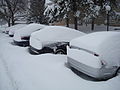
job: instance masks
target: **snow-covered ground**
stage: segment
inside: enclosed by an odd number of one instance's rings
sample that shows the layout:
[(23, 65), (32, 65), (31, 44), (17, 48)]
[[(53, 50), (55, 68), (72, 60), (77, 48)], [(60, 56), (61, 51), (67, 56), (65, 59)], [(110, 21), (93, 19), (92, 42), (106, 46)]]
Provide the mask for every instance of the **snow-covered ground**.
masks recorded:
[[(93, 32), (91, 29), (91, 24), (85, 25), (84, 23), (81, 27), (81, 25), (78, 26), (78, 30), (79, 30), (86, 33), (90, 33), (98, 31), (106, 31), (107, 30), (107, 26), (103, 25), (105, 24), (97, 25), (95, 23), (94, 28)], [(109, 26), (109, 31), (114, 31), (115, 27)], [(74, 24), (70, 24), (70, 27), (73, 28), (74, 28)]]
[(23, 47), (15, 46), (11, 44), (12, 40), (12, 38), (8, 37), (9, 36), (3, 33), (0, 33), (0, 90), (94, 90), (119, 90), (120, 88), (120, 75), (111, 79), (107, 81), (101, 81), (97, 82), (84, 79), (78, 76), (65, 66), (65, 62), (67, 61), (67, 57), (63, 55), (44, 54), (42, 55), (30, 55), (28, 52), (28, 47)]

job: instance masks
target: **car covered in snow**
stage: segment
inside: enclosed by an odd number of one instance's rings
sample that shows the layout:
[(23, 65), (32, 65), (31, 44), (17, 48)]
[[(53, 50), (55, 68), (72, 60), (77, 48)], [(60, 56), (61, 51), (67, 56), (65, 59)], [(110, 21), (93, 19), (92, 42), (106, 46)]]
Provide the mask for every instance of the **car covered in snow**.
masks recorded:
[(88, 34), (78, 38), (74, 39), (71, 41), (69, 46), (67, 46), (67, 63), (69, 67), (76, 69), (76, 70), (86, 74), (87, 75), (92, 77), (96, 79), (102, 80), (111, 78), (117, 74), (119, 71), (120, 73), (120, 33), (118, 32), (112, 31), (106, 32), (108, 31), (105, 31), (101, 32), (97, 32)]
[(9, 31), (14, 30), (12, 31), (17, 30), (21, 28), (25, 25), (27, 24), (17, 24), (6, 28), (4, 31), (4, 33), (9, 34)]
[(30, 45), (29, 52), (32, 54), (40, 54), (47, 53), (62, 54), (66, 54), (66, 47), (72, 39), (85, 35), (85, 33), (78, 31), (74, 29), (69, 28), (62, 26), (48, 26), (50, 27), (45, 27), (45, 28), (39, 31), (32, 33), (30, 39)]
[(33, 24), (30, 24), (16, 31), (15, 31), (13, 39), (14, 43), (15, 44), (21, 46), (28, 46), (29, 44), (29, 40), (31, 33), (32, 33), (36, 31), (40, 30), (46, 26), (46, 25), (39, 24), (35, 23), (31, 23)]
[(10, 27), (12, 28), (10, 28), (8, 33), (10, 37), (13, 37), (15, 32), (16, 31), (28, 25), (26, 24), (19, 24), (15, 25)]
[(114, 30), (120, 30), (120, 27), (114, 27)]

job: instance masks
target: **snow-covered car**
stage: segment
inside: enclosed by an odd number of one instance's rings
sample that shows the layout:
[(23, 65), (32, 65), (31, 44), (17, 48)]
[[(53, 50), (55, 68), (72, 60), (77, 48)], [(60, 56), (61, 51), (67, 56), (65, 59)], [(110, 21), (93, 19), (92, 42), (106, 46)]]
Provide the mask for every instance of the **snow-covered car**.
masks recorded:
[(85, 33), (78, 31), (74, 29), (69, 28), (61, 26), (48, 26), (50, 27), (45, 27), (45, 28), (39, 31), (32, 33), (30, 39), (30, 45), (29, 52), (32, 54), (38, 54), (49, 53), (62, 54), (66, 54), (66, 47), (72, 39), (85, 35)]
[[(15, 30), (17, 30), (25, 26), (25, 25), (28, 25), (24, 23), (23, 24), (18, 24), (8, 27), (4, 30), (4, 33), (9, 34), (10, 35), (11, 33), (14, 32)], [(12, 32), (9, 31), (12, 31)], [(10, 33), (9, 32), (10, 32)]]
[(33, 24), (30, 24), (16, 31), (15, 31), (13, 39), (14, 43), (15, 44), (21, 46), (28, 46), (29, 44), (29, 40), (31, 33), (32, 33), (36, 31), (40, 30), (46, 26), (46, 25), (39, 24), (35, 23), (31, 23)]
[(13, 37), (15, 32), (16, 31), (28, 25), (26, 24), (18, 24), (13, 26), (9, 29), (9, 33), (8, 31), (10, 37)]
[(107, 79), (111, 78), (120, 72), (120, 34), (119, 32), (111, 31), (107, 32), (103, 31), (104, 32), (97, 32), (85, 35), (85, 36), (74, 39), (71, 41), (69, 46), (67, 46), (67, 62), (68, 66), (73, 68), (76, 69), (76, 70), (86, 74), (87, 75), (97, 79)]
[(120, 27), (114, 27), (114, 30), (120, 30)]
[(16, 28), (17, 25), (12, 25), (14, 26), (7, 27), (4, 31), (4, 33), (9, 34), (9, 31), (14, 28)]

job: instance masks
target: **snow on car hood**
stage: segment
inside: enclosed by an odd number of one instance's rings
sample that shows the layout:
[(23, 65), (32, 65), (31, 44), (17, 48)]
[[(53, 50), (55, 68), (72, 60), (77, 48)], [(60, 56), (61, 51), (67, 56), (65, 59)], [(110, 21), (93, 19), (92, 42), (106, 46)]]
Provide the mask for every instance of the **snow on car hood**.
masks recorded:
[[(47, 44), (51, 42), (59, 42), (64, 41), (65, 42), (69, 42), (73, 39), (77, 37), (79, 37), (85, 35), (85, 33), (78, 31), (74, 29), (69, 28), (60, 26), (49, 26), (47, 27), (46, 27), (43, 29), (39, 31), (32, 33), (31, 37), (29, 38), (34, 38), (38, 40), (39, 42), (40, 43), (45, 44), (43, 43), (47, 43)], [(38, 46), (33, 44), (36, 44), (34, 42), (32, 43), (30, 40), (30, 45), (33, 46)]]
[(85, 49), (95, 52), (98, 54), (99, 54), (100, 61), (101, 60), (102, 60), (106, 61), (111, 67), (113, 64), (118, 66), (119, 64), (120, 66), (120, 52), (119, 54), (120, 50), (120, 33), (118, 32), (111, 31), (109, 32), (105, 31), (103, 32), (97, 32), (86, 35), (82, 37), (77, 38), (72, 40), (70, 43), (71, 46), (74, 46)]

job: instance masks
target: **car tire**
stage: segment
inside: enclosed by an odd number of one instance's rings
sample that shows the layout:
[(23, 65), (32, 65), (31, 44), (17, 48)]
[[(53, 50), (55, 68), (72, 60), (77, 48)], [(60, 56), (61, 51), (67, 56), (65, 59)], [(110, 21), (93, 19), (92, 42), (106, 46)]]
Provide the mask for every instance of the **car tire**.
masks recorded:
[(55, 53), (56, 54), (66, 54), (65, 51), (66, 50), (61, 49), (57, 49)]
[(26, 47), (28, 45), (24, 44), (23, 43), (23, 47)]

